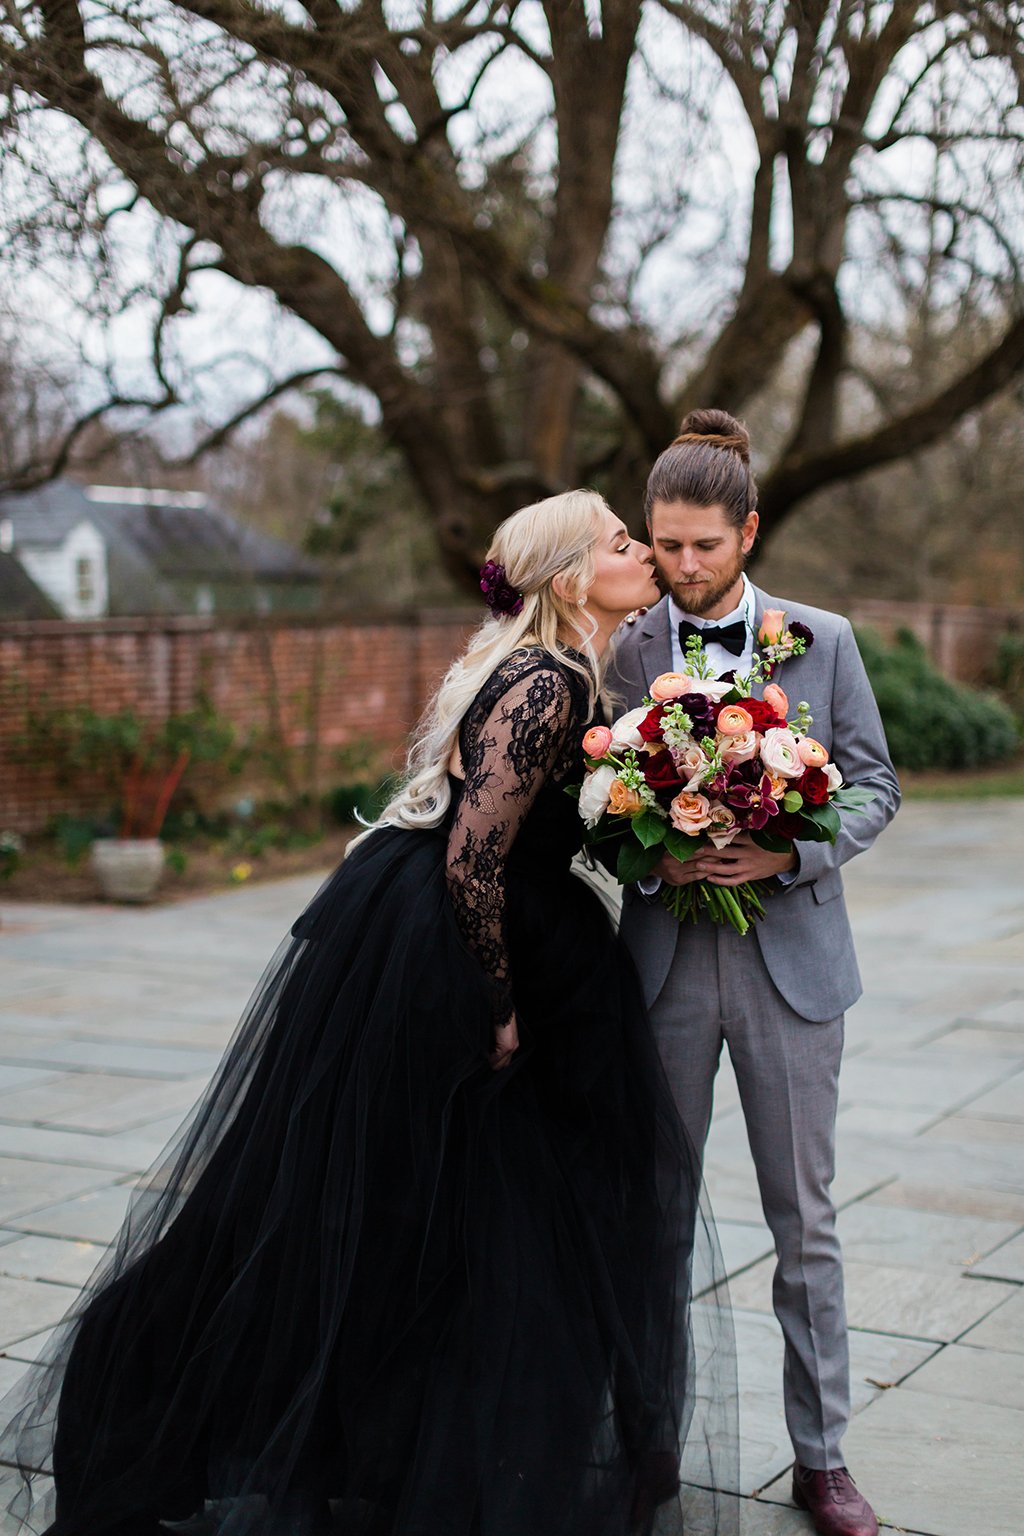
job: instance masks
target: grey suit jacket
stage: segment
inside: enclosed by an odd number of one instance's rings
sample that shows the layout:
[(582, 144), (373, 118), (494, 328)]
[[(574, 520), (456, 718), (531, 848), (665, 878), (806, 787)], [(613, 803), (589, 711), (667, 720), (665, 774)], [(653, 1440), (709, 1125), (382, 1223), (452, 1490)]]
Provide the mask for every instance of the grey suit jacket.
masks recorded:
[[(812, 735), (825, 746), (847, 782), (870, 790), (875, 798), (862, 815), (844, 814), (836, 844), (799, 842), (799, 869), (794, 883), (778, 887), (766, 903), (767, 913), (745, 940), (759, 943), (771, 978), (789, 1005), (806, 1020), (824, 1022), (837, 1017), (856, 1001), (862, 990), (844, 898), (841, 865), (869, 847), (897, 810), (900, 794), (879, 714), (849, 622), (843, 616), (770, 597), (755, 587), (757, 626), (766, 607), (784, 609), (788, 620), (798, 620), (812, 631), (815, 641), (805, 654), (783, 663), (771, 678), (785, 689), (793, 711), (800, 700), (807, 700), (813, 716)], [(614, 713), (639, 705), (656, 676), (673, 668), (666, 597), (644, 617), (618, 636), (606, 682)], [(638, 965), (650, 1005), (661, 991), (674, 957), (685, 964), (688, 924), (681, 927), (658, 900), (646, 900), (634, 886), (624, 892), (622, 931)]]

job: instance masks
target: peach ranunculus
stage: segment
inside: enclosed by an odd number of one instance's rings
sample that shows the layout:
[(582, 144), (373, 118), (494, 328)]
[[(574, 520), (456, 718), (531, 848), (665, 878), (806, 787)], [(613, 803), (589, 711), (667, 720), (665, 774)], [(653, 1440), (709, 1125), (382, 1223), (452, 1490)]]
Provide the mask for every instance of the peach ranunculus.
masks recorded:
[(805, 765), (800, 760), (796, 738), (788, 728), (773, 728), (764, 733), (761, 746), (761, 760), (767, 772), (780, 775), (785, 778), (797, 778), (803, 774)]
[(670, 820), (676, 829), (687, 834), (696, 835), (711, 825), (711, 804), (705, 795), (683, 791), (672, 800), (670, 807)]
[(711, 808), (711, 821), (709, 829), (709, 839), (716, 849), (723, 849), (736, 837), (740, 830), (735, 813), (731, 808), (723, 804), (714, 804)]
[(592, 727), (585, 733), (582, 742), (582, 748), (585, 755), (593, 759), (602, 758), (608, 751), (612, 744), (612, 731), (606, 726), (601, 725)]
[(726, 705), (719, 712), (716, 723), (718, 732), (722, 735), (728, 737), (736, 737), (745, 736), (752, 731), (754, 722), (750, 713), (738, 705)]
[(780, 686), (774, 683), (770, 683), (764, 688), (762, 696), (764, 701), (783, 719), (788, 718), (789, 704), (788, 696)]
[(761, 739), (760, 734), (754, 730), (750, 730), (741, 735), (723, 737), (720, 743), (720, 750), (723, 761), (729, 761), (737, 763), (751, 760), (759, 753)]
[(664, 703), (683, 696), (690, 691), (693, 681), (688, 674), (671, 671), (659, 675), (650, 686), (650, 696), (655, 703)]
[(771, 786), (770, 796), (775, 801), (781, 800), (788, 791), (790, 786), (788, 780), (780, 774), (768, 772), (768, 776)]
[(829, 760), (829, 755), (826, 749), (815, 739), (808, 737), (804, 737), (798, 740), (798, 754), (802, 763), (808, 767), (823, 768)]
[(610, 788), (608, 809), (610, 814), (628, 816), (637, 815), (643, 808), (644, 803), (640, 795), (636, 790), (629, 787), (616, 777), (612, 782)]
[(774, 645), (779, 643), (785, 630), (785, 610), (766, 609), (763, 614), (758, 634), (759, 642), (763, 645)]

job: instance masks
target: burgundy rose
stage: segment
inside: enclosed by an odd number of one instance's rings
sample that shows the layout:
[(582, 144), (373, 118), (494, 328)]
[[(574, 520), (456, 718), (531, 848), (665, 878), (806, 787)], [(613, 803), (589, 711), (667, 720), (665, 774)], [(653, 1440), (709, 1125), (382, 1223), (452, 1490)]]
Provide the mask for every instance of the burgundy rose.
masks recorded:
[(776, 728), (786, 728), (787, 722), (779, 716), (775, 710), (763, 700), (751, 698), (744, 698), (737, 702), (751, 715), (753, 722), (753, 729), (762, 734), (769, 729)]
[(692, 733), (699, 741), (702, 735), (711, 733), (721, 706), (710, 699), (707, 695), (695, 691), (685, 695), (682, 701), (685, 712), (693, 722)]
[(791, 813), (780, 809), (771, 827), (772, 835), (781, 837), (793, 841), (805, 836), (806, 828), (799, 813)]
[(829, 797), (829, 785), (827, 776), (821, 768), (809, 767), (793, 786), (803, 797), (805, 801), (812, 805), (817, 806), (825, 804)]
[(810, 648), (814, 641), (814, 637), (812, 631), (806, 626), (798, 621), (793, 621), (787, 626), (791, 636), (795, 639), (802, 639), (805, 643), (806, 648)]
[(762, 774), (759, 784), (753, 785), (737, 781), (730, 786), (725, 797), (727, 804), (733, 808), (741, 825), (755, 831), (762, 830), (770, 819), (778, 815), (778, 806), (771, 796), (772, 783), (767, 774)]
[(668, 750), (663, 750), (646, 758), (643, 765), (643, 774), (646, 782), (655, 793), (666, 792), (673, 797), (683, 785), (683, 780)]
[(645, 742), (660, 741), (661, 737), (661, 724), (664, 712), (664, 705), (656, 704), (636, 728)]

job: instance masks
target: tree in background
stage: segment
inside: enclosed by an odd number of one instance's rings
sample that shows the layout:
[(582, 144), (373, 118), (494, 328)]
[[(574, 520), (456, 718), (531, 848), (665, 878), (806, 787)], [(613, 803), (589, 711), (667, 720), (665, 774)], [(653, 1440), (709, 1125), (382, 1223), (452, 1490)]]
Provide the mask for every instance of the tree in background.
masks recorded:
[[(1024, 189), (1024, 4), (864, 0), (490, 0), (251, 3), (240, 0), (7, 0), (0, 26), (8, 248), (43, 271), (74, 270), (78, 310), (104, 321), (110, 349), (93, 368), (106, 392), (87, 412), (145, 410), (174, 415), (211, 361), (196, 342), (196, 320), (244, 289), (266, 294), (303, 328), (284, 332), (304, 366), (281, 367), (282, 344), (264, 346), (265, 389), (222, 414), (185, 458), (220, 442), (255, 410), (305, 381), (334, 378), (371, 406), (428, 516), (448, 570), (469, 583), (494, 522), (524, 500), (582, 480), (635, 488), (689, 406), (715, 403), (763, 419), (762, 512), (769, 535), (814, 493), (932, 445), (1024, 370), (1024, 323), (1018, 281)], [(888, 312), (897, 332), (915, 308), (914, 286), (941, 291), (946, 309), (968, 295), (984, 323), (899, 394), (886, 388), (886, 357), (856, 356), (857, 326)], [(151, 354), (125, 381), (113, 345), (127, 307), (149, 317)], [(54, 452), (9, 462), (8, 484), (39, 483), (78, 441), (82, 423), (69, 419)], [(253, 378), (251, 338), (241, 322), (229, 336), (217, 399)]]

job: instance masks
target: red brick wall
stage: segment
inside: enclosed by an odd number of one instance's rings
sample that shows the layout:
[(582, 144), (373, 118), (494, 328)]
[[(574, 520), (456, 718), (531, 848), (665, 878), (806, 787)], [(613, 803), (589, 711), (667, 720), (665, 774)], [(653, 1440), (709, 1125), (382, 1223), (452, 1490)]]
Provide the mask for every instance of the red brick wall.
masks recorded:
[[(480, 615), (474, 613), (422, 612), (403, 616), (366, 614), (337, 620), (195, 619), (7, 622), (0, 625), (0, 830), (36, 831), (59, 812), (83, 813), (98, 806), (96, 785), (61, 786), (46, 761), (32, 760), (20, 743), (30, 707), (61, 710), (82, 706), (113, 713), (125, 707), (154, 720), (191, 708), (204, 693), (217, 712), (235, 725), (239, 740), (266, 732), (276, 705), (283, 740), (297, 755), (306, 746), (319, 716), (320, 783), (328, 787), (337, 748), (368, 739), (397, 765), (407, 736), (442, 674)], [(237, 795), (255, 786), (256, 769), (235, 782)]]

